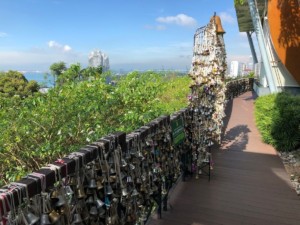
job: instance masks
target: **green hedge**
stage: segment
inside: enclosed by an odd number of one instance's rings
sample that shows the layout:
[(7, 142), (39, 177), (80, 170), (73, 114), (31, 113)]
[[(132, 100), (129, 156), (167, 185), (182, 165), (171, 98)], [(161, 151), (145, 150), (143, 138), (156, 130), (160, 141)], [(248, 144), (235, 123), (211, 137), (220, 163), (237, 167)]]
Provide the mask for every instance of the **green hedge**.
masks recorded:
[(73, 151), (77, 150), (82, 146), (110, 133), (117, 131), (131, 131), (161, 115), (168, 114), (187, 106), (187, 96), (189, 92), (189, 77), (168, 77), (152, 72), (141, 73), (133, 72), (119, 78), (116, 86), (105, 83), (105, 77), (95, 80), (69, 84), (51, 89), (48, 94), (39, 94), (23, 99), (19, 97), (6, 98), (0, 97), (0, 186), (6, 182), (16, 180), (30, 172), (38, 169), (42, 166)]
[(255, 103), (255, 111), (256, 123), (259, 130), (262, 136), (264, 142), (270, 144), (280, 151), (290, 151), (294, 150), (300, 146), (300, 96), (294, 96), (290, 94), (286, 93), (280, 93), (271, 95), (259, 97)]

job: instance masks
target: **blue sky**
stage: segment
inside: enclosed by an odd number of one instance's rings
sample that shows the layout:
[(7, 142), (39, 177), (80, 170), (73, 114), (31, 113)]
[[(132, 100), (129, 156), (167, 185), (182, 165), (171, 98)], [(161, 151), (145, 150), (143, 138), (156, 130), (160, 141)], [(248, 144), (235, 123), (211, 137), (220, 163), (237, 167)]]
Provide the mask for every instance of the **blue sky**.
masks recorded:
[(115, 70), (154, 69), (189, 69), (191, 64), (194, 31), (199, 27), (207, 24), (214, 11), (221, 17), (224, 29), (226, 30), (225, 41), (228, 61), (237, 60), (244, 62), (250, 62), (250, 51), (246, 35), (239, 33), (233, 0), (122, 0), (41, 0), (0, 0), (0, 71), (9, 69), (26, 71), (31, 70), (47, 71), (53, 62), (64, 61), (69, 64), (78, 62), (87, 67), (89, 53), (97, 48), (109, 56), (111, 68)]

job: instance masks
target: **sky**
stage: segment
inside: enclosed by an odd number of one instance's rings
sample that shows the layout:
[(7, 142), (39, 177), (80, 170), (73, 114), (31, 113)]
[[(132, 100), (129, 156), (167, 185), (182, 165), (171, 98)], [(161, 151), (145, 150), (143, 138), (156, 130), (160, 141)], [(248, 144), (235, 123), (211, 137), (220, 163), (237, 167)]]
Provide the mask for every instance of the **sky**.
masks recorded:
[(68, 65), (79, 62), (83, 67), (87, 67), (89, 53), (94, 50), (99, 50), (109, 56), (111, 70), (188, 70), (191, 65), (193, 50), (193, 37), (196, 29), (207, 24), (214, 12), (221, 17), (223, 27), (226, 32), (224, 36), (228, 62), (235, 60), (247, 63), (251, 62), (249, 45), (245, 33), (239, 33), (233, 0), (117, 0), (0, 0), (0, 71), (10, 70), (29, 71), (48, 71), (51, 64), (62, 60)]

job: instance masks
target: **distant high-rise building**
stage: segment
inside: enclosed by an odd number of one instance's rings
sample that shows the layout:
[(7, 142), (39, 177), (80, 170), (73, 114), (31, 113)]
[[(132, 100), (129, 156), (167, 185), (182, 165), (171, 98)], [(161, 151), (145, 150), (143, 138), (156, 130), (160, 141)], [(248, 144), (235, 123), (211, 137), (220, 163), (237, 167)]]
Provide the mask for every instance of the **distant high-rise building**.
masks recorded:
[(240, 63), (237, 61), (232, 61), (230, 67), (230, 76), (233, 77), (238, 77), (236, 76), (240, 75)]
[(89, 66), (92, 67), (97, 67), (102, 66), (104, 72), (110, 69), (109, 62), (109, 57), (105, 54), (103, 53), (99, 50), (95, 50), (91, 52), (89, 56)]

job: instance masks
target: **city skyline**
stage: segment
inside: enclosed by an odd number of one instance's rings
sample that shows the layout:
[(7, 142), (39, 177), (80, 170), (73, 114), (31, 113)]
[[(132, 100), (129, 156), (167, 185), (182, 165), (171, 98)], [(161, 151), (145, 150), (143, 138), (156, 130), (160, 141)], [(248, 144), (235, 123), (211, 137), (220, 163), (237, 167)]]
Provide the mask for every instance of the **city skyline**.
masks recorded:
[(220, 4), (218, 0), (192, 0), (188, 1), (182, 0), (175, 1), (167, 0), (161, 1), (157, 0), (149, 1), (130, 0), (125, 4), (118, 0), (113, 0), (108, 2), (100, 1), (90, 1), (86, 2), (79, 0), (75, 3), (69, 0), (50, 0), (46, 2), (35, 0), (25, 0), (21, 2), (16, 0), (5, 0), (0, 3), (0, 70), (43, 71), (48, 71), (51, 64), (58, 61), (64, 61), (69, 65), (77, 62), (87, 67), (89, 53), (95, 49), (99, 49), (109, 56), (111, 70), (171, 70), (190, 70), (193, 48), (193, 36), (196, 29), (207, 24), (214, 12), (221, 17), (223, 27), (226, 32), (224, 36), (228, 62), (235, 60), (248, 63), (251, 55), (246, 35), (239, 32), (235, 13), (233, 0), (227, 1)]

